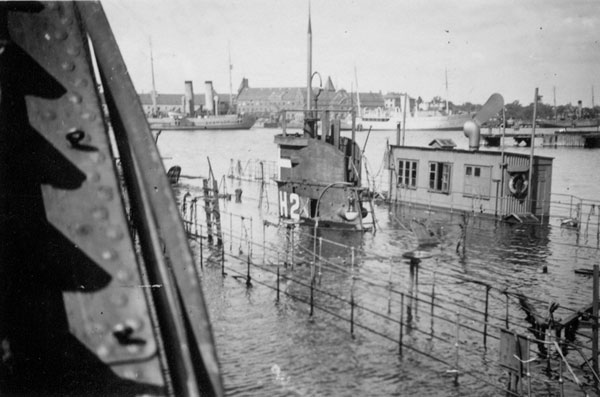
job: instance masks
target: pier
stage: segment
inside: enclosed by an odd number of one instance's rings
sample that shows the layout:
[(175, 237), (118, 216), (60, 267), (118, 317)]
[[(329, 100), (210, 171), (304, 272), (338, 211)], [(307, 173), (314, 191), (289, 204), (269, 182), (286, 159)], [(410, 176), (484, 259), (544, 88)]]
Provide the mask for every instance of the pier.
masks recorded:
[[(600, 147), (600, 131), (596, 130), (558, 130), (553, 132), (535, 132), (535, 138), (542, 138), (542, 145), (552, 147), (572, 147), (595, 148)], [(500, 132), (482, 131), (481, 134), (485, 146), (494, 147), (500, 147), (503, 139), (512, 139), (517, 146), (524, 144), (525, 147), (530, 147), (532, 138), (531, 133), (521, 132), (506, 132), (504, 135)]]

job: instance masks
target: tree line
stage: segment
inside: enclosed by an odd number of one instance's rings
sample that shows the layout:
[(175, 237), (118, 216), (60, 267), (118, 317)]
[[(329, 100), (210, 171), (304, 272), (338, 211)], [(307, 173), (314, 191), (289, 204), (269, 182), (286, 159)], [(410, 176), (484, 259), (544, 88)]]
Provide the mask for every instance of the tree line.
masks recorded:
[[(596, 118), (600, 112), (600, 106), (588, 107), (582, 107), (580, 115), (579, 112), (579, 106), (570, 103), (565, 105), (557, 105), (555, 110), (554, 106), (540, 102), (537, 103), (537, 119), (564, 119), (568, 120), (580, 118)], [(533, 102), (525, 106), (521, 104), (517, 99), (511, 103), (505, 104), (506, 114), (506, 119), (529, 121), (533, 120)], [(461, 105), (455, 105), (449, 102), (449, 107), (455, 113), (464, 112), (476, 113), (483, 105), (467, 102)]]

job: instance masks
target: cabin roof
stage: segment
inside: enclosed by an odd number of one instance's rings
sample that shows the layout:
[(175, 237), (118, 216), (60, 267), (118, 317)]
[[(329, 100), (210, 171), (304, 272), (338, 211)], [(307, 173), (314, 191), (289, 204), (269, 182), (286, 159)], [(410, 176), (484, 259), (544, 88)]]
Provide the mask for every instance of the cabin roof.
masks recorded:
[[(448, 152), (460, 154), (474, 154), (486, 156), (493, 156), (498, 157), (502, 155), (502, 152), (499, 151), (481, 150), (474, 151), (465, 149), (454, 149), (450, 150), (439, 148), (434, 147), (412, 146), (408, 146), (390, 145), (391, 150), (402, 149), (406, 149), (422, 151), (427, 151), (431, 152), (433, 151)], [(511, 152), (504, 152), (505, 155), (515, 156), (516, 157), (529, 158), (530, 154)], [(536, 158), (543, 159), (553, 160), (553, 157), (545, 156), (535, 155)]]
[(430, 147), (437, 148), (452, 149), (456, 147), (456, 143), (451, 139), (446, 139), (438, 138), (431, 141), (428, 146)]

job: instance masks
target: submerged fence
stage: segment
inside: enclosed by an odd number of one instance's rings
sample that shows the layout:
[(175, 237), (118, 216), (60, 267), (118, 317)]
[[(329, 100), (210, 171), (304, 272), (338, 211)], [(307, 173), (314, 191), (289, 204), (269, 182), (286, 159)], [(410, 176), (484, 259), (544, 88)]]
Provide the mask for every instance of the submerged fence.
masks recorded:
[[(211, 223), (210, 213), (215, 208), (207, 208), (205, 197), (190, 195), (182, 202), (182, 214), (189, 237), (195, 241), (199, 273), (205, 264), (220, 267), (223, 276), (230, 275), (244, 280), (248, 286), (256, 284), (273, 290), (274, 300), (291, 299), (306, 305), (306, 315), (347, 324), (348, 332), (379, 336), (397, 346), (398, 354), (413, 354), (427, 358), (447, 371), (448, 376), (455, 382), (465, 376), (494, 390), (516, 396), (531, 395), (537, 390), (548, 390), (548, 383), (556, 395), (566, 395), (564, 391), (579, 391), (584, 394), (597, 389), (597, 361), (592, 363), (591, 334), (578, 328), (569, 329), (554, 319), (549, 302), (525, 296), (502, 285), (494, 285), (469, 277), (443, 265), (444, 255), (433, 257), (417, 252), (387, 256), (324, 238), (315, 228), (251, 218), (223, 210), (219, 211), (220, 233)], [(324, 252), (334, 250), (344, 253), (341, 260), (329, 257)], [(577, 309), (561, 308), (564, 315), (578, 317)], [(537, 313), (534, 307), (548, 308), (542, 316)], [(587, 320), (597, 324), (597, 318), (587, 315)], [(262, 235), (255, 235), (254, 229), (262, 229)], [(377, 273), (365, 271), (377, 267)], [(207, 263), (207, 253), (211, 253), (211, 260)]]

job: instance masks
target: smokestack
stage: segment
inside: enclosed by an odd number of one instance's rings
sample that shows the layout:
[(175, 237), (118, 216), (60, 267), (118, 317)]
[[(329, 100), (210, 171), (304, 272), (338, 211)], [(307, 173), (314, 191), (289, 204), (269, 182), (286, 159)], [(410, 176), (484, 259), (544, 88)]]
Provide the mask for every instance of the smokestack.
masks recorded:
[(191, 117), (193, 117), (195, 112), (194, 96), (193, 91), (193, 85), (192, 81), (185, 81), (185, 107), (183, 110), (184, 114), (186, 114)]
[(576, 112), (576, 118), (578, 119), (582, 117), (582, 101), (580, 100), (578, 100), (578, 106)]
[(213, 89), (212, 81), (205, 81), (205, 109), (208, 114), (214, 114)]

